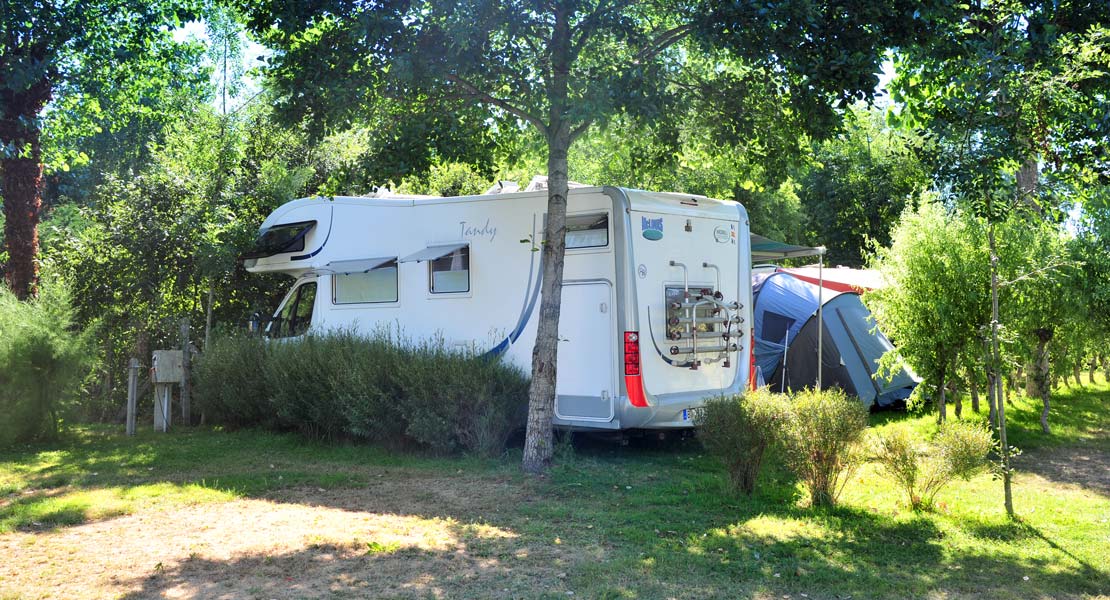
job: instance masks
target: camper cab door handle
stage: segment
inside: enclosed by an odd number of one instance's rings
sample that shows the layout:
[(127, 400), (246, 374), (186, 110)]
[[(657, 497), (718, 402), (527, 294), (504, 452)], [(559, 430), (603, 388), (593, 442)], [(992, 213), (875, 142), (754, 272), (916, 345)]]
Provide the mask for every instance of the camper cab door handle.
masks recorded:
[(603, 302), (601, 302), (599, 308), (600, 312), (603, 314), (607, 313), (608, 309), (607, 303)]

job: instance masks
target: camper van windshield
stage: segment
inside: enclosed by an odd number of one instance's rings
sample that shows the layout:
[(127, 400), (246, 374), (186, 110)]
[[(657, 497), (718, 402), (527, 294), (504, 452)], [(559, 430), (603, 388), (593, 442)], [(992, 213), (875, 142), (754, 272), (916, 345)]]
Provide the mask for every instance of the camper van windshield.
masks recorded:
[(316, 223), (315, 221), (301, 222), (277, 225), (268, 229), (259, 236), (252, 247), (240, 257), (244, 259), (254, 259), (267, 257), (282, 253), (303, 251), (305, 246), (304, 238), (308, 232)]
[(268, 331), (268, 336), (272, 338), (293, 337), (305, 333), (311, 324), (317, 285), (314, 281), (300, 285), (288, 298), (287, 301), (272, 321)]

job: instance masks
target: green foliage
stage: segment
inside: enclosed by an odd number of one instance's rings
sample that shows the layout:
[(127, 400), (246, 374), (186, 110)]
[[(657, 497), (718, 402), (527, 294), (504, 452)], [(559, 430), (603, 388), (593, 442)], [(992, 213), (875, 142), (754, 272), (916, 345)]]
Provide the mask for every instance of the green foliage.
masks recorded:
[(398, 193), (409, 194), (443, 196), (441, 197), (476, 195), (484, 193), (490, 186), (491, 181), (485, 176), (470, 165), (462, 163), (438, 163), (432, 165), (428, 171), (421, 175), (414, 175), (404, 178), (397, 189)]
[(243, 335), (219, 336), (204, 352), (193, 357), (192, 369), (194, 394), (206, 415), (206, 419), (235, 428), (248, 427), (275, 428), (277, 423), (274, 406), (269, 397), (269, 385), (264, 368), (272, 347), (259, 337)]
[(698, 438), (710, 453), (717, 457), (726, 467), (734, 490), (749, 495), (753, 493), (765, 453), (780, 435), (780, 431), (790, 413), (790, 406), (785, 397), (771, 392), (765, 388), (745, 395), (729, 397), (722, 396), (708, 400), (696, 420)]
[(868, 422), (868, 411), (858, 399), (847, 397), (840, 389), (828, 390), (803, 390), (792, 397), (791, 414), (783, 430), (782, 445), (787, 465), (806, 486), (813, 506), (833, 506), (854, 470), (861, 464), (863, 456), (859, 446)]
[(885, 366), (892, 367), (900, 357), (923, 377), (939, 399), (939, 390), (953, 374), (952, 366), (962, 351), (980, 349), (980, 329), (989, 319), (989, 263), (984, 230), (980, 224), (961, 212), (951, 213), (939, 202), (924, 202), (917, 210), (907, 209), (893, 229), (891, 247), (878, 249), (870, 264), (881, 273), (888, 285), (865, 294), (865, 300), (883, 331), (894, 341), (898, 348), (898, 354), (884, 357)]
[(844, 132), (836, 137), (815, 145), (812, 159), (799, 176), (799, 193), (809, 225), (809, 241), (828, 246), (827, 264), (862, 265), (866, 254), (872, 245), (883, 247), (889, 245), (891, 230), (906, 207), (915, 205), (920, 194), (931, 185), (930, 177), (914, 151), (922, 142), (912, 134), (884, 125), (882, 110), (856, 106), (846, 120)]
[(464, 451), (484, 456), (500, 455), (511, 433), (523, 426), (528, 380), (516, 367), (488, 358), (447, 350), (438, 339), (414, 344), (382, 334), (368, 338), (349, 332), (336, 332), (323, 335), (310, 335), (294, 341), (276, 342), (252, 337), (219, 338), (210, 351), (196, 359), (196, 397), (213, 421), (235, 427), (253, 426), (300, 433), (316, 439), (329, 440), (352, 438), (392, 447), (417, 446), (442, 454)]
[(915, 510), (932, 510), (936, 494), (956, 478), (967, 480), (986, 469), (988, 453), (994, 448), (994, 439), (988, 428), (965, 421), (948, 422), (939, 428), (931, 444), (923, 444), (916, 433), (906, 428), (894, 428), (876, 435), (873, 440), (872, 456), (881, 466), (883, 470), (904, 492), (909, 506)]
[(92, 363), (89, 332), (77, 328), (68, 290), (62, 285), (52, 283), (42, 287), (37, 298), (22, 303), (6, 286), (0, 285), (0, 416), (0, 446), (57, 436), (60, 422), (81, 390), (81, 386), (90, 372)]

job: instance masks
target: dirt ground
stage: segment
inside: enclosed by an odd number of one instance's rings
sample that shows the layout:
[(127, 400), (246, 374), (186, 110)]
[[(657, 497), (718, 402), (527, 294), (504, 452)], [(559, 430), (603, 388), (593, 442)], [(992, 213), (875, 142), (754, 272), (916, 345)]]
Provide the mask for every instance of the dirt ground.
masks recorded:
[[(184, 507), (165, 512), (148, 512), (41, 533), (23, 532), (0, 536), (0, 598), (4, 589), (39, 590), (44, 598), (231, 598), (500, 597), (534, 595), (537, 590), (560, 592), (566, 569), (581, 558), (556, 545), (542, 548), (524, 546), (514, 531), (486, 523), (486, 512), (494, 523), (499, 504), (521, 501), (519, 488), (496, 482), (449, 478), (383, 482), (367, 488), (335, 490), (297, 489), (269, 499), (246, 499)], [(447, 515), (470, 514), (465, 523)]]
[(1066, 448), (1042, 449), (1028, 452), (1015, 459), (1015, 466), (1021, 470), (1036, 474), (1048, 480), (1072, 485), (1094, 491), (1105, 496), (1110, 496), (1110, 453), (1103, 451), (1096, 447), (1064, 447)]

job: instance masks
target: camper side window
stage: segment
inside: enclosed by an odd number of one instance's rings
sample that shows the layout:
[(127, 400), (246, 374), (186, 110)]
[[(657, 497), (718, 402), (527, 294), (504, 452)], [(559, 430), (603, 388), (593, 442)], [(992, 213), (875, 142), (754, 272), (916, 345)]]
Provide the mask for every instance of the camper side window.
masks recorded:
[(377, 303), (389, 303), (398, 301), (398, 276), (397, 261), (393, 260), (365, 272), (344, 274), (339, 272), (333, 276), (333, 304)]
[(469, 253), (469, 246), (464, 246), (444, 256), (429, 261), (430, 285), (430, 293), (453, 293), (466, 292), (470, 290), (469, 264), (470, 260)]
[(605, 247), (609, 242), (609, 219), (607, 213), (594, 213), (579, 215), (568, 215), (566, 223), (567, 230), (566, 237), (566, 249)]

